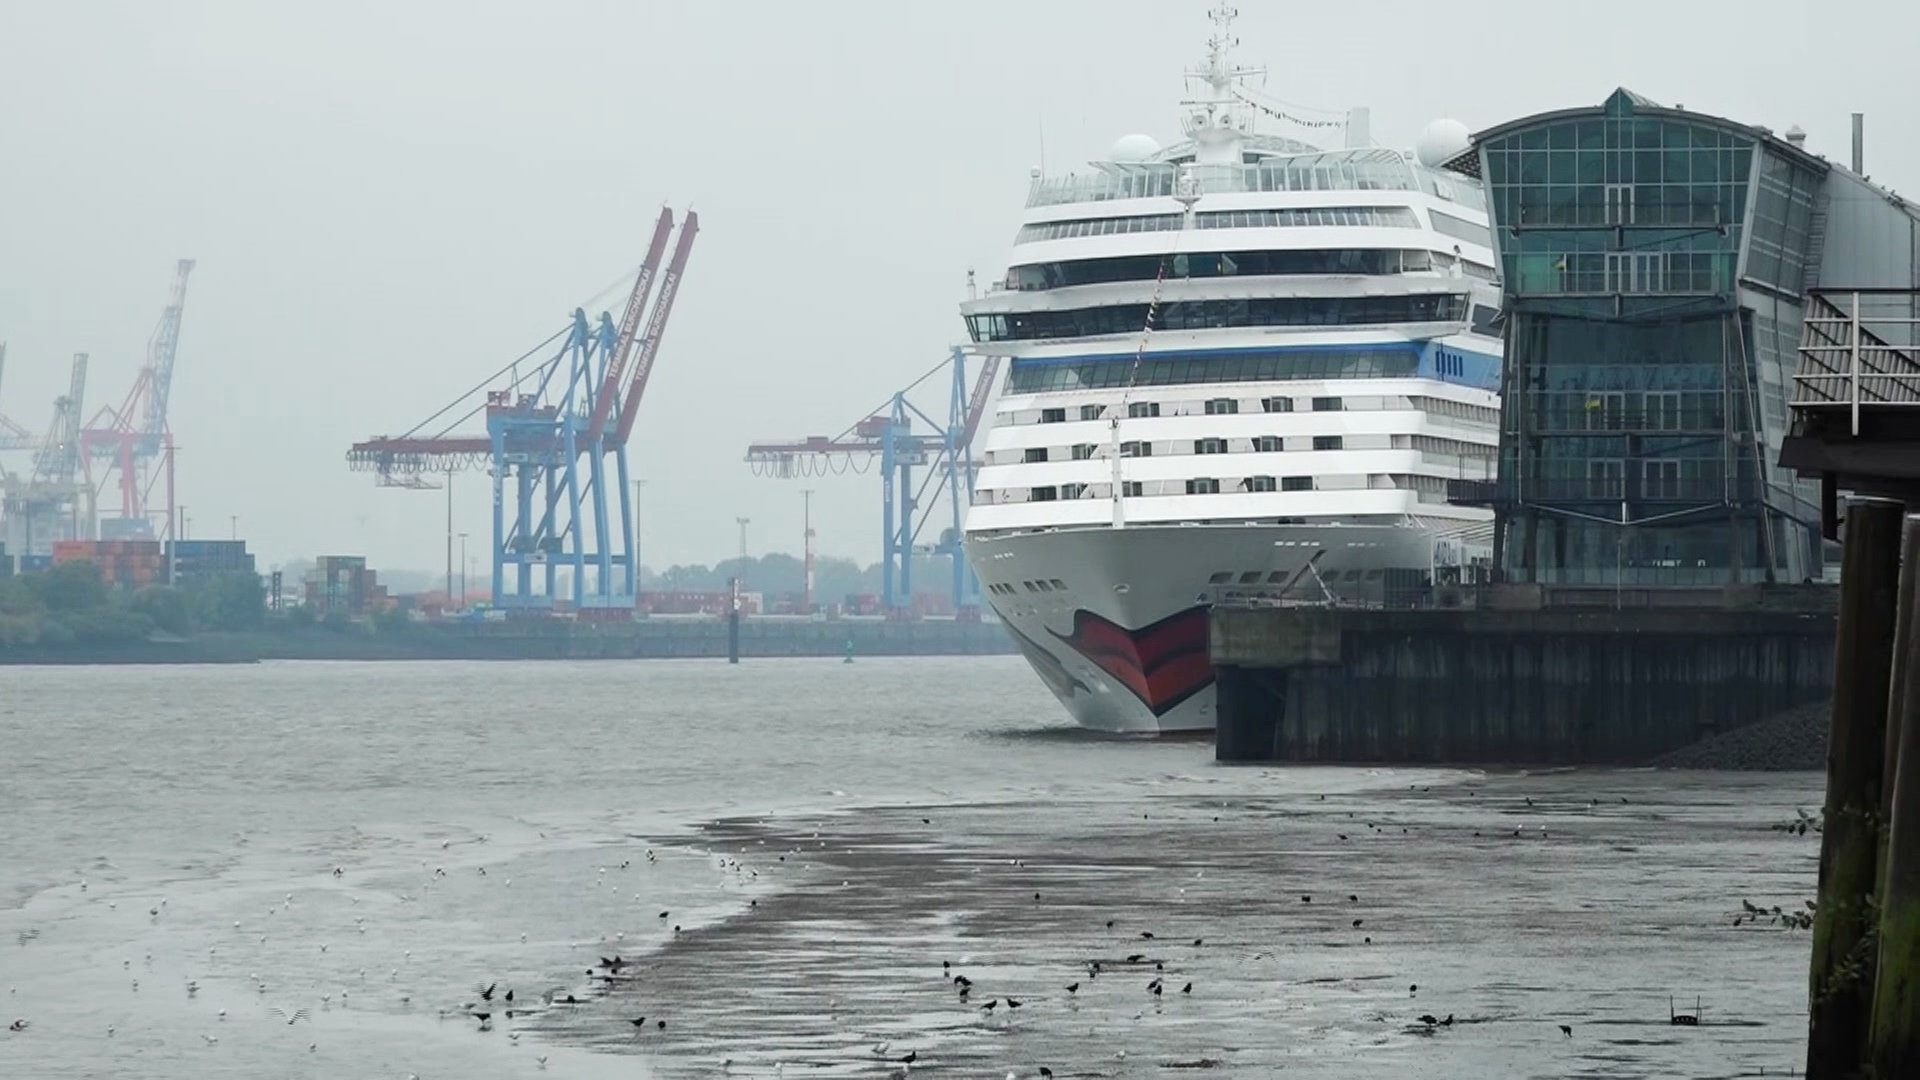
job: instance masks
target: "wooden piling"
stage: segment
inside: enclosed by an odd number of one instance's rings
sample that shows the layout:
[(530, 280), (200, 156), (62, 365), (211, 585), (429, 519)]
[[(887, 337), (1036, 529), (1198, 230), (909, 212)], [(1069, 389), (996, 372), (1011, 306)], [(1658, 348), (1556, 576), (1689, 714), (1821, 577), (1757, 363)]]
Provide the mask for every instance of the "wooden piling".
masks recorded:
[(1890, 704), (1886, 743), (1887, 821), (1881, 849), (1878, 949), (1868, 1056), (1874, 1078), (1920, 1077), (1920, 685), (1920, 622), (1920, 519), (1908, 518), (1897, 608), (1900, 630), (1896, 637), (1894, 692)]
[(741, 599), (739, 578), (729, 578), (729, 600), (727, 620), (727, 655), (729, 664), (738, 664), (740, 660), (740, 647)]
[(1812, 936), (1807, 1080), (1852, 1080), (1865, 1063), (1877, 958), (1873, 940), (1876, 925), (1873, 896), (1877, 883), (1884, 754), (1903, 513), (1902, 503), (1857, 497), (1847, 504), (1825, 808), (1817, 904)]

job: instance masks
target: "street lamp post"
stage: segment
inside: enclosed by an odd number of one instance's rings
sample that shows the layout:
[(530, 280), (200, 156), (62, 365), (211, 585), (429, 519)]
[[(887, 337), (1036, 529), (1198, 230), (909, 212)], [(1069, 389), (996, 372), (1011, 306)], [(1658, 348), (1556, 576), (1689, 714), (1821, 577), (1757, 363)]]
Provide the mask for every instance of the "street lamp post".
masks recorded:
[(447, 503), (446, 510), (447, 525), (446, 540), (446, 592), (449, 602), (452, 601), (454, 589), (453, 556), (454, 531), (453, 526), (453, 485), (454, 469), (449, 467), (446, 474)]
[(635, 491), (634, 506), (634, 541), (633, 552), (635, 587), (638, 591), (644, 587), (642, 579), (642, 522), (641, 499), (647, 480), (637, 478), (634, 482)]
[(230, 539), (237, 540), (237, 515), (230, 515)]
[(468, 532), (459, 532), (461, 567), (459, 597), (459, 609), (464, 610), (466, 606), (468, 581), (467, 576), (468, 561), (467, 554), (467, 542)]

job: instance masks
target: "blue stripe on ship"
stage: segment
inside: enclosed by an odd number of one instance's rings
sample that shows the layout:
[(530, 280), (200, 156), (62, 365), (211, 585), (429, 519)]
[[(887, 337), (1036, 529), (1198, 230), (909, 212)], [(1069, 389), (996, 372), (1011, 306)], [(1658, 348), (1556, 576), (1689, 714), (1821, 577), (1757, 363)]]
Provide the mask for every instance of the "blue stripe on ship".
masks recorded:
[[(1147, 355), (1156, 360), (1175, 360), (1235, 355), (1248, 356), (1284, 355), (1295, 352), (1394, 352), (1418, 355), (1417, 377), (1493, 391), (1499, 390), (1502, 356), (1435, 341), (1419, 342), (1330, 343), (1271, 346), (1154, 350)], [(1038, 366), (1090, 362), (1133, 361), (1138, 353), (1134, 352), (1086, 353), (1058, 356), (1016, 358), (1013, 363), (1015, 367)]]

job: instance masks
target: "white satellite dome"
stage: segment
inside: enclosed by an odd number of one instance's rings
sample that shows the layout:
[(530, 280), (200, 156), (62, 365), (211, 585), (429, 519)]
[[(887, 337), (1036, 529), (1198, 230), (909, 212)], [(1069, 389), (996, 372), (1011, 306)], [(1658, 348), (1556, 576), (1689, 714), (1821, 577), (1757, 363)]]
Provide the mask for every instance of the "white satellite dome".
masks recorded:
[(1468, 149), (1471, 145), (1471, 132), (1462, 122), (1449, 118), (1441, 118), (1431, 122), (1422, 130), (1415, 144), (1415, 156), (1422, 164), (1431, 167), (1439, 167)]
[(1143, 162), (1148, 160), (1161, 149), (1157, 141), (1149, 135), (1136, 133), (1123, 136), (1114, 143), (1110, 151), (1110, 159), (1116, 162)]

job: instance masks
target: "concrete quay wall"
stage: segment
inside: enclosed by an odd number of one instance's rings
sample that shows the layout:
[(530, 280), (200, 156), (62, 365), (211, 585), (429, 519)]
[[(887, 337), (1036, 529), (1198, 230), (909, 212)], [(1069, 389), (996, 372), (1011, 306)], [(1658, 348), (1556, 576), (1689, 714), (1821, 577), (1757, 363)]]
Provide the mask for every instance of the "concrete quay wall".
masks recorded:
[(1214, 608), (1210, 630), (1217, 689), (1216, 757), (1231, 762), (1558, 764), (1633, 764), (1832, 694), (1835, 618), (1829, 613), (1767, 610), (1371, 610), (1298, 607)]

